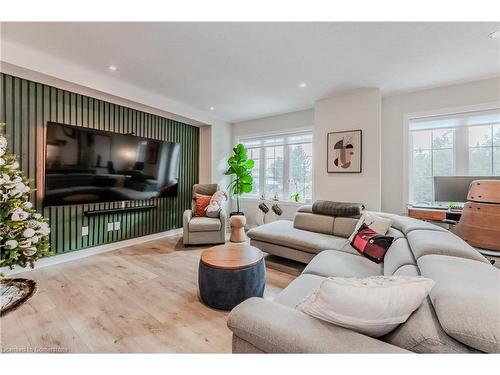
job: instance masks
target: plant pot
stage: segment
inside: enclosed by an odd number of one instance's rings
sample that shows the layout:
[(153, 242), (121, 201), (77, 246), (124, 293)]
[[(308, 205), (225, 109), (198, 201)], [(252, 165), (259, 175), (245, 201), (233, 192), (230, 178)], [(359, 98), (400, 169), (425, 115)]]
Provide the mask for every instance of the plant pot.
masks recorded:
[(242, 212), (231, 212), (229, 216), (231, 217), (237, 215), (244, 216), (244, 213)]

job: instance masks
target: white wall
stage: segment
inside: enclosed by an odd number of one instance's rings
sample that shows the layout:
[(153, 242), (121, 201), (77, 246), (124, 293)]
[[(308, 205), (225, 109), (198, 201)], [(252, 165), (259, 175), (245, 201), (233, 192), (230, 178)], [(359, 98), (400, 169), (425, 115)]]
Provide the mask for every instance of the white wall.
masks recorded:
[(229, 182), (229, 177), (224, 175), (227, 165), (227, 160), (232, 152), (233, 143), (231, 135), (232, 133), (231, 125), (227, 123), (220, 123), (216, 126), (211, 126), (211, 149), (210, 160), (212, 169), (211, 172), (211, 182), (215, 183), (219, 183), (222, 190), (225, 190)]
[(294, 112), (263, 118), (236, 123), (233, 124), (233, 138), (235, 143), (238, 137), (277, 132), (292, 131), (302, 129), (312, 128), (314, 123), (314, 110), (312, 109), (305, 110)]
[(228, 186), (229, 180), (228, 176), (223, 175), (226, 169), (226, 164), (232, 147), (231, 124), (219, 124), (219, 126), (204, 126), (200, 127), (200, 143), (199, 166), (199, 183), (218, 183), (223, 191)]
[(407, 198), (404, 187), (407, 177), (405, 172), (404, 159), (405, 148), (403, 142), (405, 137), (404, 120), (406, 115), (421, 112), (438, 111), (440, 112), (468, 106), (494, 102), (500, 100), (500, 78), (489, 79), (423, 90), (385, 97), (382, 100), (382, 200), (382, 210), (387, 212), (404, 213)]
[[(365, 204), (366, 208), (370, 210), (380, 210), (381, 204), (380, 141), (381, 111), (381, 98), (379, 90), (370, 88), (353, 91), (318, 101), (315, 105), (314, 146), (314, 200), (321, 199), (348, 202), (357, 202)], [(327, 133), (335, 131), (362, 129), (362, 173), (327, 173)]]

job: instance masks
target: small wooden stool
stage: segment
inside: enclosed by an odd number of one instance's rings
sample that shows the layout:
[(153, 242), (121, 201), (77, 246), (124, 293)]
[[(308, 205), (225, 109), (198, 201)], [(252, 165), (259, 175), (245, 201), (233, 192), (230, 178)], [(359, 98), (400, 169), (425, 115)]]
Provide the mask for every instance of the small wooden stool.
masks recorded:
[(246, 224), (246, 217), (243, 215), (233, 215), (230, 219), (231, 232), (230, 239), (231, 242), (244, 242), (248, 239), (245, 233), (244, 228)]

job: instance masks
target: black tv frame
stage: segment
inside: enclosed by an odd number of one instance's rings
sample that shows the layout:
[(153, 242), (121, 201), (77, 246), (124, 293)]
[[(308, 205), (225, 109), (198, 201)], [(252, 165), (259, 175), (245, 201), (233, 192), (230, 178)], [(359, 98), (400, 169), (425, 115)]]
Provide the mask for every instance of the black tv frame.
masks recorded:
[[(48, 205), (44, 204), (46, 192), (46, 174), (47, 152), (47, 133), (48, 125), (52, 124), (79, 129), (87, 129), (102, 135), (117, 134), (132, 136), (139, 138), (162, 142), (168, 142), (180, 145), (180, 143), (165, 140), (161, 140), (149, 137), (137, 136), (135, 132), (120, 133), (118, 132), (87, 127), (69, 124), (53, 121), (47, 121), (43, 127), (43, 139), (39, 139), (38, 145), (40, 146), (44, 161), (42, 171), (38, 173), (38, 179), (42, 180), (40, 184), (43, 189), (38, 189), (37, 199), (41, 204), (42, 208), (72, 206), (85, 204), (90, 205), (96, 205), (106, 203), (122, 203), (122, 207), (105, 209), (92, 209), (82, 212), (86, 216), (93, 216), (109, 214), (151, 210), (157, 208), (155, 201), (160, 198), (135, 199), (88, 203), (79, 203), (63, 205)], [(140, 202), (141, 200), (145, 200), (149, 202), (132, 206), (124, 206), (133, 202)], [(176, 198), (174, 197), (161, 197), (164, 198)]]

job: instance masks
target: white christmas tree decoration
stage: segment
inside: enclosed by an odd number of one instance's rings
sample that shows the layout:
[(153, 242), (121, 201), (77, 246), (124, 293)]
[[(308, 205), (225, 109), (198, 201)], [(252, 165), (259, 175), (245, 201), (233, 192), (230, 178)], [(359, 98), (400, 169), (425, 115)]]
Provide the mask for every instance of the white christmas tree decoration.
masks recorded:
[(51, 255), (49, 244), (49, 236), (50, 230), (47, 220), (34, 210), (32, 204), (29, 200), (31, 193), (35, 190), (30, 188), (30, 182), (19, 169), (19, 164), (15, 155), (7, 154), (7, 140), (5, 136), (5, 124), (0, 123), (0, 266), (12, 268), (17, 265), (23, 267), (29, 266), (34, 268), (34, 261), (42, 257)]

